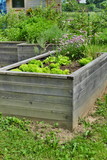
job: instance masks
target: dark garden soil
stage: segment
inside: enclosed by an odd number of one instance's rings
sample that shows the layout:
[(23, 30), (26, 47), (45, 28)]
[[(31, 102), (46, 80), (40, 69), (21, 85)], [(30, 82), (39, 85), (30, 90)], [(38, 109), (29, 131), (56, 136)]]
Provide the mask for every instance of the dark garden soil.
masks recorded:
[(70, 73), (71, 73), (79, 69), (80, 68), (81, 68), (80, 64), (77, 62), (73, 62), (69, 65), (65, 66), (61, 66), (60, 69), (65, 70), (65, 69), (69, 69)]
[[(81, 68), (80, 64), (78, 62), (74, 61), (72, 62), (71, 63), (71, 64), (64, 66), (64, 65), (59, 68), (62, 70), (68, 69), (70, 72), (71, 73), (79, 69), (80, 68)], [(49, 64), (45, 64), (45, 66), (49, 66)], [(50, 64), (51, 64), (51, 63), (50, 62)]]

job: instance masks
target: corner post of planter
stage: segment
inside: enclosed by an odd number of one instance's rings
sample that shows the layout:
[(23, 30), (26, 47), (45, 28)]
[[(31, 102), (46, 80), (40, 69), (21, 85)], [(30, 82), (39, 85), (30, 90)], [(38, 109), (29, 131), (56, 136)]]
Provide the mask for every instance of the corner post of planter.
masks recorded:
[(71, 114), (72, 120), (72, 130), (74, 130), (78, 125), (78, 117), (79, 119), (77, 111), (74, 109), (76, 108), (75, 105), (75, 76), (72, 76), (72, 85), (73, 83), (72, 88), (72, 105), (71, 103), (72, 107), (72, 116)]

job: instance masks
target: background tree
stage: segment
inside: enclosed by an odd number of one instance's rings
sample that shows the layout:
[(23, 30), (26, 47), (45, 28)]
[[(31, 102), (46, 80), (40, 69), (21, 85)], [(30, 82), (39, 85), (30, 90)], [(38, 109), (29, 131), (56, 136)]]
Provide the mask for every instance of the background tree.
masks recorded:
[(94, 3), (94, 0), (86, 0), (86, 4), (90, 4)]
[(95, 4), (97, 6), (95, 7), (102, 8), (102, 4), (101, 6), (102, 2), (106, 2), (107, 0), (86, 0), (86, 4)]

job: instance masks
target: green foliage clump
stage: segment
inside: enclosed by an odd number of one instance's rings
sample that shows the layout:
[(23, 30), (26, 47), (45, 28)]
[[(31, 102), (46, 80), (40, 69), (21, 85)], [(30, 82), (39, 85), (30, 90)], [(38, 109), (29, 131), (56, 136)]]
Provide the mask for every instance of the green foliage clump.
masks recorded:
[(84, 39), (82, 35), (78, 36), (74, 35), (73, 36), (70, 34), (66, 34), (62, 36), (64, 37), (61, 39), (59, 48), (57, 50), (58, 54), (60, 54), (64, 56), (64, 55), (68, 57), (72, 60), (76, 60), (81, 58), (84, 57), (85, 43)]
[(60, 64), (58, 63), (52, 63), (48, 66), (51, 68), (60, 68)]
[(29, 66), (26, 64), (22, 64), (19, 68), (20, 70), (24, 72), (28, 72), (29, 70)]
[(70, 74), (69, 70), (68, 69), (64, 70), (64, 71), (58, 68), (52, 68), (51, 71), (52, 74)]
[(45, 46), (47, 44), (58, 44), (60, 40), (60, 39), (62, 36), (66, 31), (65, 30), (60, 28), (58, 25), (59, 24), (53, 24), (51, 27), (46, 30), (42, 32), (41, 33), (37, 40), (37, 41), (40, 46)]
[(69, 0), (65, 0), (64, 2), (63, 0), (62, 7), (63, 11), (77, 11), (79, 9), (79, 5), (77, 1), (78, 0), (71, 0), (73, 1)]
[(79, 60), (78, 61), (81, 66), (83, 66), (87, 64), (92, 61), (92, 58), (90, 57), (86, 57), (88, 58), (83, 58)]
[(55, 56), (57, 57), (53, 56), (47, 57), (46, 59), (42, 61), (33, 59), (34, 60), (29, 61), (28, 64), (23, 64), (19, 66), (19, 69), (15, 68), (17, 69), (13, 69), (10, 71), (18, 71), (29, 72), (44, 73), (59, 74), (70, 74), (70, 71), (68, 69), (62, 70), (60, 67), (64, 65), (66, 66), (67, 65), (71, 64), (71, 62), (68, 57), (59, 55), (60, 56)]
[(69, 58), (70, 57), (59, 55), (57, 58), (57, 62), (61, 65), (67, 65), (71, 64), (71, 62)]
[(51, 71), (50, 67), (46, 66), (47, 67), (42, 68), (42, 72), (45, 73), (51, 73)]
[(21, 33), (21, 29), (19, 28), (8, 28), (4, 30), (4, 33), (5, 37), (8, 37), (8, 40), (13, 41), (20, 41)]
[[(37, 40), (40, 41), (39, 39), (41, 39), (41, 35), (46, 42), (51, 43), (53, 42), (55, 38), (57, 39), (61, 36), (63, 32), (60, 28), (59, 26), (59, 22), (61, 17), (61, 13), (56, 11), (57, 10), (50, 8), (52, 9), (47, 8), (47, 9), (42, 8), (38, 9), (40, 8), (33, 10), (29, 9), (27, 12), (27, 14), (23, 11), (21, 11), (17, 13), (13, 10), (12, 10), (8, 13), (5, 15), (0, 15), (0, 29), (2, 29), (4, 37), (5, 37), (10, 41), (26, 41), (30, 43), (37, 43)], [(53, 13), (53, 17), (48, 13)], [(47, 13), (47, 15), (45, 14), (43, 13)]]
[(56, 57), (54, 56), (50, 56), (46, 58), (46, 59), (42, 62), (47, 64), (51, 62), (56, 62)]
[(38, 66), (43, 68), (43, 65), (42, 61), (33, 59), (34, 60), (32, 60), (27, 64), (34, 64)]
[(10, 71), (22, 72), (20, 69), (16, 68), (11, 70)]

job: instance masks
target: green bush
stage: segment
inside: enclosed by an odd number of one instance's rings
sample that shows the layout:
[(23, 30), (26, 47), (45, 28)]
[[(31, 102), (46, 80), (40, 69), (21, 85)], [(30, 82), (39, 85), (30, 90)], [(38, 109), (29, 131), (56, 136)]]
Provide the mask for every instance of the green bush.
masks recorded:
[(79, 6), (79, 5), (77, 1), (78, 0), (71, 0), (73, 1), (67, 0), (65, 0), (62, 5), (63, 12), (64, 11), (74, 11), (78, 10)]
[[(26, 13), (22, 11), (17, 13), (13, 10), (12, 10), (4, 16), (0, 15), (0, 27), (3, 31), (4, 37), (7, 37), (7, 39), (17, 41), (26, 41), (32, 43), (37, 43), (37, 39), (43, 36), (43, 32), (44, 33), (44, 37), (47, 37), (47, 40), (45, 41), (51, 42), (53, 38), (57, 38), (59, 34), (59, 38), (60, 37), (62, 33), (62, 31), (58, 26), (59, 21), (61, 21), (61, 13), (57, 12), (56, 10), (51, 8), (47, 8), (43, 9), (42, 7), (41, 11), (38, 7), (38, 9), (32, 10), (32, 12), (30, 16), (26, 15)], [(53, 30), (57, 32), (58, 30), (58, 33), (54, 33), (56, 34), (54, 36)], [(40, 15), (39, 13), (40, 10)], [(47, 33), (46, 31), (47, 29)]]
[(87, 5), (88, 11), (96, 11), (96, 5), (92, 3), (92, 4)]
[(20, 28), (7, 28), (6, 30), (5, 28), (4, 34), (8, 39), (10, 41), (20, 41), (21, 39), (21, 32)]
[(26, 24), (26, 26), (22, 29), (22, 33), (24, 33), (25, 34), (26, 32), (25, 40), (27, 41), (33, 43), (31, 42), (36, 43), (38, 38), (38, 36), (39, 38), (41, 34), (44, 30), (45, 31), (52, 26), (53, 23), (50, 21), (45, 20), (47, 19), (41, 18), (39, 22), (30, 24)]
[(98, 39), (100, 44), (107, 44), (107, 29), (105, 29), (101, 32), (100, 32), (98, 36), (99, 36)]
[(37, 40), (38, 44), (42, 46), (46, 46), (44, 45), (49, 44), (51, 43), (54, 44), (58, 44), (60, 40), (60, 39), (64, 33), (65, 31), (59, 28), (60, 27), (56, 24), (52, 26), (48, 29), (42, 32), (41, 33)]

